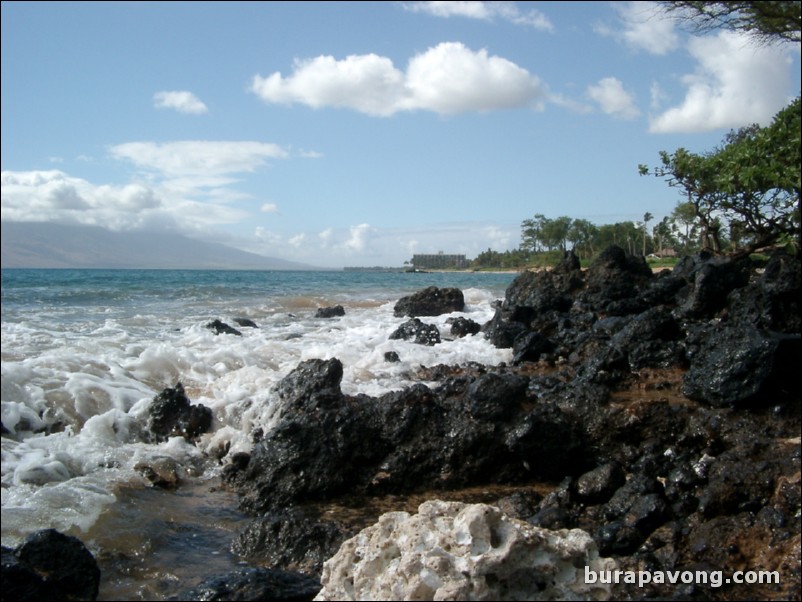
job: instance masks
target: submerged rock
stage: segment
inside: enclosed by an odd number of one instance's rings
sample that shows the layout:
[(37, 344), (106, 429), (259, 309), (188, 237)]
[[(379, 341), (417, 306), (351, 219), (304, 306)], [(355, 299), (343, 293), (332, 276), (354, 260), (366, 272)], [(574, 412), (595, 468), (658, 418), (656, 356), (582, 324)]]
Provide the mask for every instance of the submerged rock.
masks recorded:
[(239, 326), (244, 327), (254, 328), (258, 328), (258, 325), (253, 321), (247, 318), (235, 318), (234, 320)]
[(343, 544), (337, 554), (324, 564), (321, 591), (314, 600), (604, 600), (609, 599), (609, 585), (585, 582), (585, 570), (610, 571), (616, 569), (614, 560), (600, 557), (591, 536), (580, 530), (550, 531), (510, 518), (493, 506), (434, 500), (421, 504), (415, 516), (405, 512), (393, 512), (382, 515), (377, 522)]
[(242, 333), (236, 329), (216, 318), (215, 320), (207, 324), (206, 327), (207, 328), (214, 331), (216, 335), (223, 334), (230, 334), (238, 336), (242, 336)]

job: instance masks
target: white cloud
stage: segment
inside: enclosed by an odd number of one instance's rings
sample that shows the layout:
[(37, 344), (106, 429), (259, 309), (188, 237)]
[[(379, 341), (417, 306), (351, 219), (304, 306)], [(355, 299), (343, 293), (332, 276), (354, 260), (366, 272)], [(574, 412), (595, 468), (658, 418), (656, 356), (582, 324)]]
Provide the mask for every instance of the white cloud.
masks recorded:
[(410, 11), (427, 13), (434, 16), (447, 18), (454, 16), (490, 21), (498, 18), (519, 25), (531, 26), (536, 29), (550, 32), (554, 30), (554, 26), (544, 14), (537, 10), (521, 11), (514, 2), (502, 1), (485, 2), (481, 1), (423, 1), (404, 3), (404, 8)]
[(259, 245), (266, 248), (270, 248), (282, 245), (282, 237), (278, 234), (271, 232), (260, 226), (255, 228), (254, 236)]
[(631, 94), (625, 90), (622, 83), (617, 78), (611, 77), (601, 79), (597, 84), (588, 87), (587, 92), (590, 98), (597, 102), (604, 113), (623, 119), (631, 119), (637, 117), (640, 113)]
[(489, 55), (485, 49), (475, 52), (460, 43), (442, 43), (412, 58), (405, 73), (396, 68), (390, 59), (373, 54), (349, 56), (341, 60), (326, 56), (294, 62), (294, 73), (285, 78), (279, 71), (266, 77), (254, 76), (250, 89), (266, 102), (284, 104), (300, 103), (315, 108), (329, 107), (348, 108), (374, 116), (390, 116), (400, 111), (427, 110), (442, 114), (495, 110), (538, 105), (545, 92), (537, 77), (506, 59)]
[(679, 133), (700, 132), (723, 128), (737, 128), (751, 123), (768, 124), (776, 113), (788, 102), (787, 92), (790, 84), (788, 50), (784, 48), (755, 46), (747, 37), (729, 32), (720, 32), (717, 36), (691, 39), (689, 52), (698, 63), (696, 72), (683, 77), (682, 82), (688, 89), (681, 105), (669, 109), (651, 120), (649, 131), (655, 133)]
[(630, 1), (628, 2), (617, 2), (613, 4), (621, 22), (621, 27), (612, 27), (605, 25), (597, 25), (595, 30), (602, 35), (615, 37), (630, 47), (637, 50), (643, 50), (651, 54), (664, 55), (677, 48), (679, 40), (676, 31), (674, 20), (667, 16), (657, 2), (645, 1)]
[(182, 113), (195, 114), (204, 114), (208, 112), (207, 106), (191, 92), (187, 91), (162, 91), (154, 94), (153, 100), (155, 108), (167, 108), (176, 110)]
[(137, 182), (121, 186), (97, 185), (57, 170), (50, 171), (2, 172), (2, 221), (49, 222), (78, 225), (94, 225), (117, 231), (144, 229), (159, 230), (181, 230), (187, 233), (206, 231), (222, 224), (238, 222), (246, 217), (246, 213), (219, 202), (203, 202), (177, 194), (168, 187)]
[(350, 237), (345, 241), (344, 246), (347, 249), (359, 253), (363, 253), (368, 249), (370, 236), (374, 229), (368, 224), (365, 223), (350, 227)]
[(288, 243), (295, 248), (298, 248), (302, 246), (306, 243), (307, 238), (306, 234), (303, 233), (293, 236), (288, 239)]
[(187, 177), (219, 177), (227, 174), (251, 172), (264, 165), (268, 159), (287, 157), (287, 152), (278, 145), (252, 141), (177, 141), (165, 143), (145, 142), (132, 142), (112, 146), (109, 150), (114, 157), (129, 160), (139, 167), (158, 172), (170, 178)]
[(653, 82), (650, 86), (650, 100), (651, 98), (650, 107), (654, 110), (659, 109), (662, 105), (666, 98), (666, 95), (659, 83)]
[(265, 203), (260, 207), (260, 211), (264, 213), (278, 213), (279, 209), (277, 204), (273, 203)]

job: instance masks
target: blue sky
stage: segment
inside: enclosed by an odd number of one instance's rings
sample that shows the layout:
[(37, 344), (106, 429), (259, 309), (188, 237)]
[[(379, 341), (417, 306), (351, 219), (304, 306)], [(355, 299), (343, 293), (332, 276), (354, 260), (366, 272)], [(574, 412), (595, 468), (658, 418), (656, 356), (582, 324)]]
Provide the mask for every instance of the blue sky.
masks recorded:
[(537, 214), (587, 219), (598, 224), (668, 215), (680, 197), (661, 180), (637, 175), (638, 163), (657, 164), (659, 151), (683, 147), (699, 152), (713, 149), (730, 129), (756, 122), (764, 125), (801, 90), (799, 46), (762, 46), (722, 30), (700, 38), (663, 17), (651, 2), (2, 2), (2, 220), (97, 225), (114, 230), (172, 231), (258, 253), (324, 267), (401, 265), (415, 253), (463, 253), (471, 257), (486, 249), (504, 250), (518, 247), (521, 221)]

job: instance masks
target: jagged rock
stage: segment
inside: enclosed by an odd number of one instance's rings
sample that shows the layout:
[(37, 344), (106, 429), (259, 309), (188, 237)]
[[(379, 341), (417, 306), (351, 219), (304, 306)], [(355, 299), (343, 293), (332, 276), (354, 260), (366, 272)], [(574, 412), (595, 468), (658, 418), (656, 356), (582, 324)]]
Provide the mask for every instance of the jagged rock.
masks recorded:
[(248, 568), (224, 575), (207, 579), (198, 586), (177, 596), (171, 597), (170, 600), (238, 601), (265, 600), (279, 600), (291, 602), (301, 602), (313, 600), (320, 588), (319, 580), (303, 574), (280, 570), (259, 568)]
[(159, 395), (155, 397), (149, 409), (150, 413), (148, 425), (155, 441), (163, 441), (170, 437), (181, 436), (190, 442), (210, 429), (212, 421), (212, 411), (202, 404), (192, 405), (186, 395), (182, 383), (177, 383), (175, 388), (164, 389)]
[(99, 590), (100, 570), (94, 557), (80, 540), (75, 537), (63, 534), (53, 529), (46, 529), (30, 534), (20, 545), (13, 549), (2, 546), (2, 598), (19, 602), (37, 602), (41, 600), (96, 600)]
[(385, 362), (391, 363), (395, 363), (400, 362), (400, 357), (398, 353), (394, 351), (389, 351), (384, 353), (384, 358)]
[(698, 319), (712, 317), (725, 307), (728, 295), (735, 289), (743, 287), (749, 283), (750, 265), (748, 258), (734, 260), (727, 257), (715, 257), (705, 251), (695, 256), (683, 258), (674, 269), (675, 275), (682, 277), (689, 285), (686, 297), (680, 309), (683, 316)]
[(755, 282), (744, 288), (733, 291), (729, 298), (729, 320), (735, 322), (747, 322), (762, 330), (786, 333), (802, 333), (802, 309), (800, 305), (802, 298), (802, 258), (799, 254), (793, 257), (779, 252), (771, 257), (762, 275)]
[(516, 365), (525, 362), (536, 362), (544, 355), (549, 353), (554, 350), (554, 344), (547, 338), (536, 332), (528, 332), (522, 334), (514, 339), (513, 346), (513, 358), (512, 363)]
[(453, 336), (461, 338), (470, 335), (475, 335), (481, 331), (481, 325), (472, 320), (460, 316), (456, 318), (450, 318), (445, 322), (450, 325), (450, 332)]
[(598, 467), (580, 476), (576, 481), (576, 491), (581, 500), (591, 504), (606, 502), (615, 492), (615, 491), (625, 483), (625, 472), (619, 463), (615, 462), (610, 462)]
[(242, 333), (225, 323), (218, 319), (216, 319), (212, 322), (207, 324), (206, 327), (207, 328), (214, 331), (216, 335), (223, 334), (230, 334), (240, 336), (242, 335)]
[[(224, 470), (226, 480), (236, 486), (244, 509), (250, 512), (283, 511), (290, 505), (349, 498), (502, 483), (563, 482), (541, 500), (508, 498), (505, 510), (534, 525), (555, 529), (580, 527), (594, 537), (602, 555), (615, 555), (621, 566), (635, 570), (675, 570), (693, 566), (728, 573), (745, 568), (780, 571), (782, 586), (739, 585), (737, 599), (799, 599), (800, 585), (800, 418), (799, 389), (794, 373), (800, 358), (800, 258), (775, 255), (762, 274), (753, 271), (746, 286), (739, 268), (703, 255), (680, 262), (676, 270), (652, 277), (641, 260), (613, 250), (589, 272), (582, 272), (569, 256), (559, 269), (519, 277), (483, 331), (494, 344), (523, 351), (526, 338), (545, 337), (554, 348), (539, 355), (539, 365), (433, 366), (413, 369), (410, 377), (426, 382), (376, 398), (344, 395), (339, 385), (343, 370), (337, 361), (303, 363), (277, 386), (280, 421), (275, 429), (254, 437), (253, 454), (236, 458)], [(735, 590), (663, 585), (649, 590), (616, 589), (614, 595), (623, 599), (734, 599)], [(298, 523), (299, 551), (306, 529)]]
[(355, 534), (355, 530), (341, 523), (311, 517), (298, 510), (290, 509), (255, 519), (237, 535), (231, 545), (231, 551), (238, 556), (255, 564), (270, 567), (277, 567), (319, 576), (324, 562), (336, 553), (343, 541)]
[(789, 392), (799, 385), (797, 372), (802, 356), (802, 342), (799, 335), (780, 335), (758, 330), (750, 325), (732, 325), (728, 323), (707, 326), (699, 330), (690, 339), (691, 347), (690, 368), (684, 377), (683, 392), (687, 397), (720, 407), (759, 403), (765, 405), (775, 403), (774, 393), (781, 391)]
[(392, 340), (411, 340), (415, 343), (429, 346), (433, 346), (441, 342), (439, 329), (435, 325), (422, 323), (418, 318), (412, 318), (398, 327), (389, 337)]
[(467, 397), (469, 401), (469, 410), (472, 416), (478, 420), (494, 421), (499, 420), (508, 420), (525, 399), (528, 385), (528, 381), (524, 378), (512, 375), (504, 376), (493, 373), (480, 376), (468, 386)]
[(646, 287), (655, 276), (642, 256), (629, 255), (620, 247), (614, 245), (609, 247), (598, 256), (588, 269), (586, 277), (586, 287), (578, 297), (582, 304), (609, 315), (623, 315), (635, 313), (646, 309), (637, 292)]
[(463, 311), (465, 305), (462, 290), (455, 288), (440, 288), (432, 286), (399, 300), (394, 307), (394, 313), (396, 317), (436, 316), (447, 313)]
[(337, 554), (324, 564), (321, 590), (315, 600), (553, 600), (557, 599), (602, 600), (609, 598), (609, 585), (585, 583), (585, 570), (608, 571), (616, 569), (614, 560), (600, 557), (591, 537), (582, 530), (548, 531), (508, 517), (497, 508), (482, 504), (469, 505), (457, 502), (430, 501), (421, 504), (416, 515), (400, 512), (386, 513), (377, 522), (343, 544)]
[(238, 489), (243, 509), (254, 512), (274, 511), (297, 502), (330, 499), (347, 493), (351, 495), (408, 492), (426, 488), (452, 488), (472, 483), (513, 482), (540, 477), (545, 479), (584, 471), (589, 463), (584, 441), (576, 425), (552, 403), (540, 402), (527, 407), (527, 379), (514, 375), (487, 375), (454, 377), (434, 391), (421, 384), (376, 398), (344, 395), (339, 387), (343, 366), (337, 359), (305, 361), (276, 386), (281, 418), (276, 426), (256, 442), (248, 462), (225, 468), (224, 477)]
[(315, 315), (316, 318), (330, 318), (343, 316), (345, 315), (345, 311), (342, 305), (337, 305), (337, 306), (318, 308)]

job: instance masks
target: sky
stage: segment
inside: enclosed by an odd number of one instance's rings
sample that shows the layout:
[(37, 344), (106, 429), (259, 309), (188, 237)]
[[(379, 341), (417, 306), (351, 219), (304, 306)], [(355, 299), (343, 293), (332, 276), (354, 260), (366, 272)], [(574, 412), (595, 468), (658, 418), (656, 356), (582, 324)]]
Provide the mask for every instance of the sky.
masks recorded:
[(2, 221), (96, 225), (115, 231), (173, 232), (259, 254), (325, 267), (402, 265), (416, 253), (466, 254), (470, 259), (488, 248), (502, 251), (519, 247), (521, 222), (538, 214), (589, 220), (597, 225), (669, 215), (681, 197), (662, 179), (638, 175), (638, 164), (658, 165), (660, 150), (712, 151), (730, 130), (753, 123), (765, 125), (801, 91), (799, 45), (764, 46), (732, 32), (693, 33), (645, 2), (2, 2), (2, 7)]

